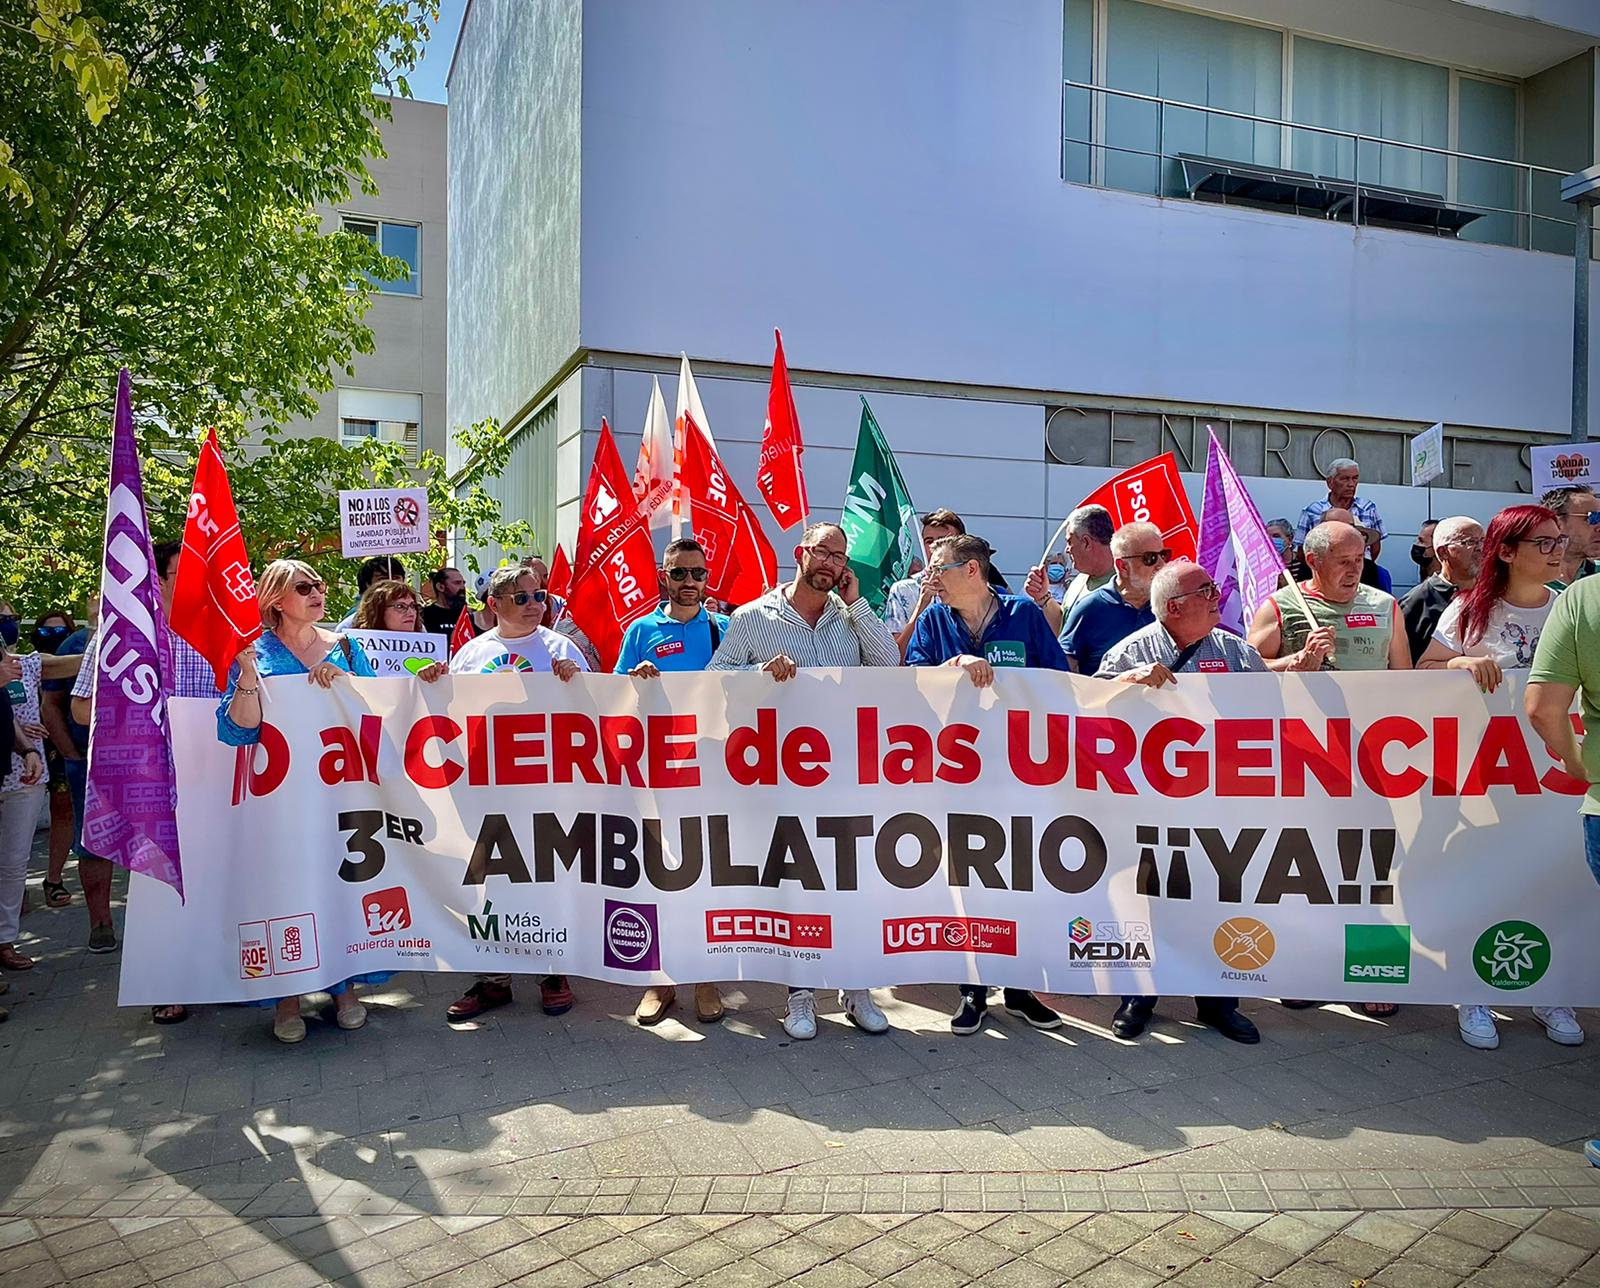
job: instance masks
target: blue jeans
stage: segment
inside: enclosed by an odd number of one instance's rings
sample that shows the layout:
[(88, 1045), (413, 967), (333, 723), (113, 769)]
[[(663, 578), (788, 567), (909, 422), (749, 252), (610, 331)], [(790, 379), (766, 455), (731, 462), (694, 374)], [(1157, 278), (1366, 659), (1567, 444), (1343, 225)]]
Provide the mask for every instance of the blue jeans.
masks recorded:
[(63, 760), (63, 769), (72, 803), (73, 827), (72, 854), (77, 857), (96, 857), (87, 853), (82, 846), (82, 832), (85, 804), (87, 761), (85, 756), (75, 760)]
[(1600, 882), (1600, 815), (1582, 815), (1586, 859), (1589, 867), (1597, 882)]

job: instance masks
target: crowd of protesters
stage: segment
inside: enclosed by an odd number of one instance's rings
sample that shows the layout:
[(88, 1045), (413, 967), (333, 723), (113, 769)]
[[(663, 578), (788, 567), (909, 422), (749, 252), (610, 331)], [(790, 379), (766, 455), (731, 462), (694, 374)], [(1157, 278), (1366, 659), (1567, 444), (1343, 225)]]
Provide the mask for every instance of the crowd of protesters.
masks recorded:
[[(846, 532), (831, 522), (810, 525), (795, 548), (795, 578), (729, 614), (709, 598), (706, 553), (692, 538), (671, 541), (659, 566), (659, 608), (629, 626), (614, 670), (647, 682), (668, 671), (761, 670), (782, 683), (807, 666), (952, 666), (985, 687), (1006, 667), (1052, 669), (1159, 688), (1184, 672), (1450, 669), (1466, 671), (1485, 692), (1499, 687), (1509, 670), (1529, 672), (1529, 717), (1574, 775), (1600, 783), (1600, 744), (1580, 748), (1565, 714), (1578, 696), (1586, 717), (1600, 721), (1600, 578), (1590, 579), (1600, 547), (1600, 500), (1587, 485), (1563, 486), (1481, 522), (1467, 515), (1427, 521), (1409, 552), (1421, 579), (1398, 601), (1377, 558), (1387, 531), (1377, 506), (1359, 495), (1359, 465), (1340, 459), (1328, 469), (1326, 494), (1306, 506), (1295, 522), (1274, 518), (1265, 526), (1290, 574), (1239, 635), (1220, 628), (1219, 587), (1199, 565), (1175, 559), (1158, 528), (1140, 521), (1116, 527), (1105, 508), (1084, 505), (1066, 518), (1064, 549), (1048, 553), (1015, 595), (993, 562), (994, 550), (949, 508), (923, 515), (924, 567), (887, 588), (880, 617), (850, 570)], [(244, 746), (259, 738), (261, 677), (300, 673), (321, 686), (373, 672), (359, 633), (428, 631), (449, 638), (449, 662), (426, 666), (417, 678), (496, 670), (507, 655), (567, 682), (600, 666), (595, 650), (548, 587), (549, 567), (538, 555), (470, 577), (455, 566), (429, 571), (419, 591), (399, 558), (375, 557), (357, 568), (357, 604), (335, 628), (323, 625), (329, 589), (311, 566), (288, 558), (268, 564), (257, 581), (265, 633), (239, 656), (216, 717), (221, 741)], [(92, 619), (82, 632), (68, 613), (49, 607), (35, 616), (30, 649), (19, 650), (21, 620), (11, 604), (0, 603), (1, 679), (8, 695), (3, 734), (17, 749), (0, 790), (0, 972), (32, 967), (16, 945), (28, 854), (48, 800), (52, 840), (42, 900), (53, 908), (73, 901), (63, 877), (70, 842), (90, 923), (89, 952), (114, 952), (110, 864), (85, 852), (79, 839), (95, 648)], [(216, 698), (212, 669), (185, 641), (171, 637), (174, 694)], [(453, 1024), (513, 1001), (511, 977), (483, 974), (446, 1011)], [(1231, 1040), (1254, 1043), (1260, 1035), (1233, 998), (1195, 998), (1197, 1018)], [(783, 1027), (797, 1041), (817, 1035), (817, 999), (811, 989), (790, 988)], [(1003, 1009), (1036, 1028), (1056, 1028), (1062, 1018), (1033, 992), (1005, 988)], [(841, 993), (844, 1017), (866, 1033), (883, 1033), (890, 1024), (869, 989)], [(962, 984), (950, 1028), (971, 1035), (986, 1023), (990, 989)], [(1148, 1026), (1158, 999), (1129, 995), (1112, 1016), (1111, 1031), (1132, 1040)], [(1486, 1006), (1459, 1007), (1461, 1039), (1479, 1049), (1499, 1044), (1494, 1017)], [(367, 1017), (353, 987), (387, 977), (358, 975), (332, 989), (338, 1025), (358, 1029)], [(1585, 1036), (1570, 1007), (1533, 1008), (1552, 1041), (1580, 1044)], [(292, 1044), (307, 1035), (298, 996), (274, 1003), (273, 1035)], [(677, 1003), (675, 988), (648, 987), (634, 1012), (640, 1025), (658, 1024)], [(1600, 881), (1600, 787), (1592, 787), (1584, 807), (1586, 855)], [(575, 1004), (570, 980), (553, 974), (539, 980), (543, 1011), (558, 1016)], [(717, 984), (693, 985), (695, 1018), (713, 1024), (725, 1014)], [(179, 548), (170, 542), (155, 549), (164, 600), (169, 604)], [(181, 1022), (184, 1006), (154, 1007), (156, 1023)], [(1393, 1015), (1393, 1003), (1367, 1003), (1370, 1016)]]

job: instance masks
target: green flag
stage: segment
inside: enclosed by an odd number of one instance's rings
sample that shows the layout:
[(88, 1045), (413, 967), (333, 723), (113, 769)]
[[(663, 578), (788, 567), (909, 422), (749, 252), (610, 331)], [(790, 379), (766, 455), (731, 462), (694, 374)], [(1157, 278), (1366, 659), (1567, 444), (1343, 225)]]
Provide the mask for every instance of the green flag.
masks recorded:
[(861, 593), (877, 612), (882, 610), (887, 590), (894, 582), (909, 575), (911, 561), (920, 548), (919, 520), (908, 490), (865, 397), (855, 454), (840, 523), (848, 541), (849, 563), (858, 580)]

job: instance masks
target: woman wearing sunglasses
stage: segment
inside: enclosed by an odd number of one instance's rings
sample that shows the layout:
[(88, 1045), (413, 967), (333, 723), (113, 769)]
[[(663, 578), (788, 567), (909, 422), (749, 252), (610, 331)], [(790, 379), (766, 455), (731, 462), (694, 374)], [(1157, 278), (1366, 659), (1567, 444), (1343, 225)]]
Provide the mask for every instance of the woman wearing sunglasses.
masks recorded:
[[(1530, 670), (1541, 633), (1559, 594), (1546, 584), (1557, 578), (1570, 543), (1558, 513), (1539, 505), (1519, 505), (1502, 510), (1490, 523), (1484, 537), (1482, 563), (1475, 583), (1450, 601), (1417, 668), (1466, 670), (1485, 693), (1498, 688), (1508, 670)], [(1499, 1044), (1497, 1025), (1488, 1005), (1465, 1005), (1458, 1007), (1458, 1029), (1463, 1042), (1478, 1049), (1495, 1049)], [(1533, 1012), (1552, 1040), (1563, 1045), (1581, 1045), (1585, 1035), (1570, 1007), (1534, 1007)]]
[[(255, 644), (242, 650), (217, 714), (220, 741), (231, 746), (253, 746), (259, 741), (262, 718), (260, 679), (282, 675), (306, 675), (309, 682), (328, 689), (341, 673), (371, 678), (375, 672), (360, 644), (321, 625), (326, 607), (326, 586), (311, 566), (297, 560), (277, 560), (267, 566), (256, 583), (264, 631)], [(337, 1024), (344, 1029), (358, 1029), (366, 1023), (367, 1011), (351, 990), (354, 983), (381, 983), (390, 978), (389, 972), (354, 976), (327, 990), (335, 998)], [(296, 996), (277, 1000), (272, 1034), (280, 1041), (294, 1044), (306, 1038), (306, 1025), (301, 1013), (302, 997)]]

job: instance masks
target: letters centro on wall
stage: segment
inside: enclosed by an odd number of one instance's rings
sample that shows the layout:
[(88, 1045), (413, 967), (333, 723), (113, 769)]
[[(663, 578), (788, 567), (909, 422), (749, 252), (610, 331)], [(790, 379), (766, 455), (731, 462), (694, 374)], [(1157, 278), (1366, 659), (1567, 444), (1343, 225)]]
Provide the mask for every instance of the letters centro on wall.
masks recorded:
[[(432, 686), (356, 680), (329, 691), (270, 677), (261, 746), (235, 752), (216, 743), (214, 703), (173, 702), (181, 831), (191, 842), (186, 905), (154, 882), (132, 883), (123, 1002), (246, 1000), (320, 987), (362, 970), (553, 971), (637, 984), (729, 978), (823, 987), (978, 981), (1064, 993), (1225, 993), (1341, 999), (1587, 1005), (1600, 1000), (1600, 948), (1585, 931), (1597, 894), (1578, 845), (1575, 783), (1522, 720), (1520, 681), (1484, 696), (1461, 674), (1195, 677), (1158, 692), (1050, 673), (1007, 670), (985, 691), (946, 669), (806, 671), (779, 691), (765, 675), (668, 674), (648, 686), (602, 674), (563, 686), (551, 676), (514, 673), (450, 678)], [(1532, 859), (1506, 864), (1505, 836)]]

